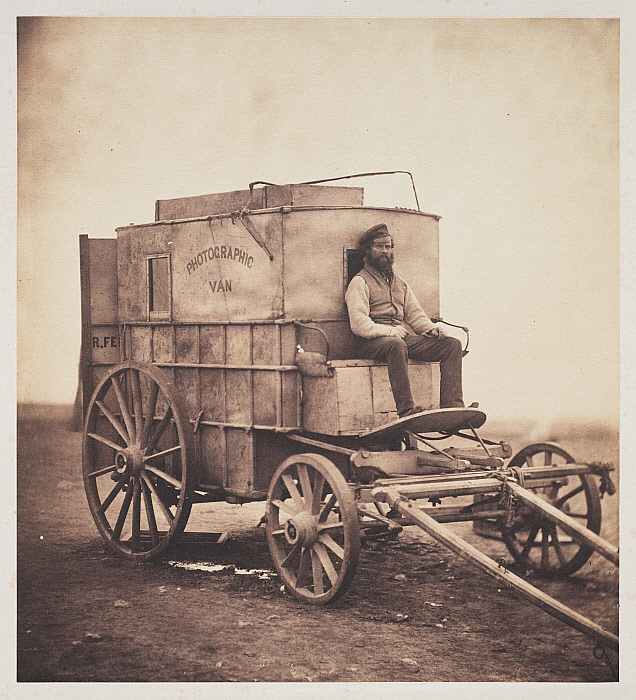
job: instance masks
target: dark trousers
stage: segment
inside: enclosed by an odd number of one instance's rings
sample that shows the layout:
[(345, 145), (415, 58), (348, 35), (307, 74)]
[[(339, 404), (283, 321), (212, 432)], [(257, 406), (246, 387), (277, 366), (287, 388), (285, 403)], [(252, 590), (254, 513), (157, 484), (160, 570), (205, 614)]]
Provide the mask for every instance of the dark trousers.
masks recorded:
[(440, 408), (464, 407), (462, 395), (462, 349), (460, 340), (450, 336), (441, 339), (409, 334), (403, 339), (396, 337), (382, 337), (371, 339), (357, 338), (361, 358), (375, 360), (387, 363), (390, 382), (398, 414), (413, 407), (414, 403), (411, 391), (408, 373), (408, 359), (440, 363)]

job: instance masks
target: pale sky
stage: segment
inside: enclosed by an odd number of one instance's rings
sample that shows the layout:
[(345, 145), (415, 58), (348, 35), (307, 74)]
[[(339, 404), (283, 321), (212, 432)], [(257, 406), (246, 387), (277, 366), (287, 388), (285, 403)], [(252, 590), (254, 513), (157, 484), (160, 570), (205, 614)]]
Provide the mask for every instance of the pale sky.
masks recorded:
[[(116, 226), (153, 221), (155, 200), (242, 189), (254, 180), (289, 183), (371, 171), (406, 170), (413, 172), (422, 210), (440, 215), (441, 311), (445, 319), (471, 328), (470, 352), (464, 363), (465, 398), (478, 401), (490, 417), (580, 418), (618, 423), (619, 361), (619, 21), (610, 19), (267, 19), (59, 17), (26, 19), (20, 26), (18, 57), (18, 398), (25, 401), (70, 403), (75, 397), (80, 340), (78, 236), (113, 237)], [(413, 207), (413, 194), (406, 176), (350, 182), (365, 187), (365, 204)]]

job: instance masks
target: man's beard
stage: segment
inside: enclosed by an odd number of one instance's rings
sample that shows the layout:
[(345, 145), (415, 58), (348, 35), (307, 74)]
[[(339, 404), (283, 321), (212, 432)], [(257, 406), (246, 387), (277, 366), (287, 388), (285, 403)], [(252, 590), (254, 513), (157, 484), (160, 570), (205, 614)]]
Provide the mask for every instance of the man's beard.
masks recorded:
[(368, 262), (374, 267), (383, 273), (388, 273), (392, 272), (392, 268), (394, 260), (394, 256), (392, 252), (390, 255), (383, 253), (382, 254), (376, 255), (372, 254), (368, 256)]

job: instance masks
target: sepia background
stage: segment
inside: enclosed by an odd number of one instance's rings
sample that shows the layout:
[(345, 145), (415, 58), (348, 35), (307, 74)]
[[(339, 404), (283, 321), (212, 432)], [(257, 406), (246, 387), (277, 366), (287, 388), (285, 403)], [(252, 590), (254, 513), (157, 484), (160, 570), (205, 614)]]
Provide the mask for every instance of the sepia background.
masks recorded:
[[(29, 403), (71, 403), (75, 397), (80, 339), (78, 234), (111, 238), (117, 226), (153, 221), (155, 200), (245, 188), (253, 180), (287, 183), (365, 172), (400, 169), (413, 172), (422, 210), (440, 215), (441, 311), (445, 319), (471, 328), (470, 352), (465, 361), (465, 397), (479, 402), (489, 416), (546, 420), (562, 417), (618, 423), (619, 363), (619, 20), (609, 19), (383, 19), (23, 17), (18, 20), (18, 399)], [(351, 181), (364, 186), (366, 204), (415, 207), (407, 175)], [(400, 252), (397, 240), (396, 267), (399, 273)]]

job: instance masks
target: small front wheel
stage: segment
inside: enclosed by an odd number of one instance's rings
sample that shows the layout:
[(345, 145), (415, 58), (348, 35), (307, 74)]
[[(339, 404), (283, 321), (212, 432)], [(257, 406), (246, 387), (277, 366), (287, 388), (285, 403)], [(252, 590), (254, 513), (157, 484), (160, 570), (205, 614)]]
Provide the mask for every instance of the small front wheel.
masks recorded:
[(300, 601), (320, 605), (336, 599), (345, 593), (354, 577), (359, 559), (360, 539), (358, 512), (350, 489), (341, 473), (331, 461), (318, 454), (302, 454), (291, 456), (281, 464), (273, 476), (268, 493), (266, 530), (269, 548), (276, 568), (287, 590)]
[[(556, 524), (530, 508), (523, 506), (512, 528), (502, 527), (502, 535), (505, 543), (518, 565), (546, 577), (567, 577), (581, 568), (589, 559), (593, 552), (591, 548), (576, 541)], [(566, 477), (555, 478), (545, 486), (529, 489), (535, 494), (596, 534), (600, 533), (601, 519), (601, 508), (599, 490), (592, 474), (580, 474)], [(565, 449), (553, 443), (535, 443), (524, 448), (510, 460), (509, 467), (556, 467), (576, 461)]]

